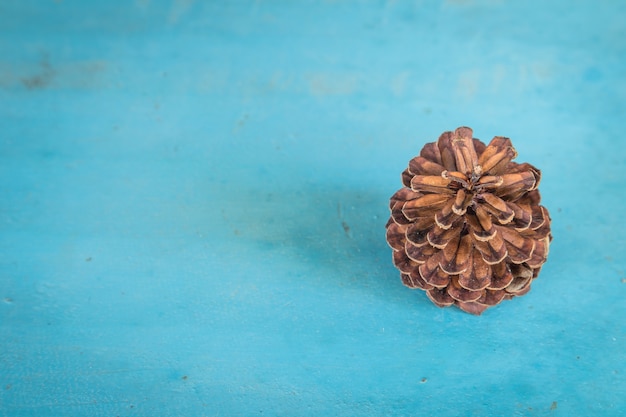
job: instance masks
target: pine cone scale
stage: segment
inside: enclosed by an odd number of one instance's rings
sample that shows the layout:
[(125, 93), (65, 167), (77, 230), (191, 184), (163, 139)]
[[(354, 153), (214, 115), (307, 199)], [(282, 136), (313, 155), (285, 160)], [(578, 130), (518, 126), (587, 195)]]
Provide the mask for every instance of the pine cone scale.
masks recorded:
[(444, 178), (440, 176), (417, 175), (412, 178), (410, 183), (413, 190), (417, 192), (428, 193), (440, 193), (453, 195), (455, 191), (449, 188), (450, 180)]
[(453, 305), (455, 301), (449, 294), (445, 289), (434, 288), (427, 291), (427, 295), (431, 300), (434, 303), (440, 307), (445, 307)]
[(427, 239), (430, 245), (438, 249), (442, 249), (453, 239), (460, 234), (459, 226), (457, 221), (457, 224), (447, 229), (441, 228), (437, 224), (433, 225), (432, 229), (427, 233)]
[(491, 290), (503, 290), (510, 285), (514, 278), (509, 266), (504, 263), (493, 265), (492, 270), (493, 275), (490, 284), (487, 288)]
[(462, 273), (471, 266), (471, 261), (470, 256), (472, 249), (471, 240), (467, 234), (463, 238), (457, 237), (455, 241), (451, 241), (442, 251), (443, 255), (442, 260), (439, 265), (443, 271), (450, 275), (454, 275)]
[(499, 304), (506, 296), (506, 292), (502, 290), (493, 290), (487, 289), (477, 301), (480, 304), (487, 306), (493, 306)]
[(436, 253), (436, 249), (430, 246), (422, 247), (413, 246), (415, 245), (408, 243), (405, 249), (408, 258), (412, 260), (418, 264), (422, 264), (426, 262), (430, 257)]
[(507, 204), (511, 209), (514, 213), (514, 217), (515, 229), (520, 232), (529, 229), (532, 219), (532, 211), (530, 206), (522, 205), (511, 202), (507, 202)]
[(479, 291), (488, 287), (490, 283), (491, 267), (483, 260), (481, 255), (477, 251), (473, 251), (472, 258), (472, 266), (459, 275), (459, 285), (468, 290), (475, 291)]
[(428, 159), (422, 156), (417, 156), (409, 162), (408, 172), (413, 175), (425, 175), (438, 176), (445, 168), (438, 163)]
[(476, 239), (473, 244), (480, 254), (483, 260), (488, 264), (492, 265), (504, 261), (508, 254), (506, 246), (501, 236), (496, 232), (490, 240), (487, 241), (483, 241)]
[(448, 288), (448, 292), (452, 298), (457, 301), (464, 302), (471, 302), (479, 300), (480, 298), (484, 296), (484, 293), (480, 291), (473, 291), (463, 288), (459, 283), (458, 276), (452, 277), (450, 286)]
[(503, 137), (494, 137), (479, 159), (478, 163), (482, 168), (483, 172), (487, 172), (496, 175), (505, 169), (508, 164), (517, 156), (517, 153), (513, 147), (510, 139)]
[(456, 164), (456, 160), (454, 152), (451, 145), (452, 139), (452, 132), (444, 132), (440, 137), (437, 143), (437, 147), (441, 156), (441, 160), (444, 167), (449, 171), (457, 171)]

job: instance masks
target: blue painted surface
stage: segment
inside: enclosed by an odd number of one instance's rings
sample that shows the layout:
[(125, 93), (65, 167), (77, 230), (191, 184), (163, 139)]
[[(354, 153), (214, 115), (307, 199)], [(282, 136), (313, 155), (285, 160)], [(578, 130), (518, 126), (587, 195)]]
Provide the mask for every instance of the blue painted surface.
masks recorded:
[[(554, 1), (280, 2), (108, 1), (13, 1), (0, 2), (0, 416), (229, 416), (414, 415), (615, 416), (626, 411), (626, 184), (626, 153), (623, 124), (626, 109), (626, 4), (616, 1)], [(432, 306), (423, 293), (402, 287), (384, 237), (388, 198), (400, 185), (399, 174), (424, 143), (460, 125), (473, 126), (476, 137), (510, 136), (519, 152), (518, 161), (529, 161), (543, 170), (542, 194), (553, 218), (554, 241), (548, 262), (529, 295), (504, 303), (479, 317)]]

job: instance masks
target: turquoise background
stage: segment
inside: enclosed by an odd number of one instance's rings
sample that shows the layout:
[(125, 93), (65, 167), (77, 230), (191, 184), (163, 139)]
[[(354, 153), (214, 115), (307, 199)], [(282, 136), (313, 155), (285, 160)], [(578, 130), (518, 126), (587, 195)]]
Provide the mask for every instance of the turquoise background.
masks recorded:
[[(0, 416), (614, 416), (626, 414), (626, 138), (626, 2), (617, 1), (511, 1), (483, 0), (339, 2), (143, 0), (132, 1), (0, 0)], [(529, 295), (502, 304), (479, 317), (433, 306), (422, 292), (403, 287), (384, 238), (388, 199), (400, 186), (400, 173), (425, 143), (461, 125), (472, 126), (476, 137), (511, 136), (521, 162), (528, 161), (543, 170), (542, 199), (552, 214), (554, 239), (549, 259)]]

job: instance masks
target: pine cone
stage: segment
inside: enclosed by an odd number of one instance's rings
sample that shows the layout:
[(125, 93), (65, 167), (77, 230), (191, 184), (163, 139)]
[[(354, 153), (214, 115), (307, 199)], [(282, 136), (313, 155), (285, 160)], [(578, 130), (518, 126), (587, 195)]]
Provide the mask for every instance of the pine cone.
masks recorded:
[(547, 258), (551, 237), (549, 212), (541, 204), (538, 188), (541, 172), (530, 164), (510, 162), (518, 155), (508, 138), (495, 136), (489, 145), (472, 138), (473, 132), (469, 127), (461, 127), (452, 132), (444, 132), (436, 142), (426, 144), (419, 155), (411, 160), (408, 168), (402, 174), (403, 187), (390, 198), (391, 216), (386, 226), (388, 243), (393, 249), (393, 263), (400, 270), (403, 283), (409, 287), (425, 290), (432, 302), (441, 307), (455, 305), (469, 313), (479, 315), (486, 309), (508, 299), (526, 294)]

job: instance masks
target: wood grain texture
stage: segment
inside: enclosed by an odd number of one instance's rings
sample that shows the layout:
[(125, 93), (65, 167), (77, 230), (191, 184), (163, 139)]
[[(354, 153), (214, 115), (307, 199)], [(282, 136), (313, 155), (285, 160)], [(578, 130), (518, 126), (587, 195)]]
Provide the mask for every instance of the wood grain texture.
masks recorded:
[[(619, 1), (533, 1), (301, 2), (141, 0), (124, 2), (6, 0), (0, 6), (0, 416), (348, 416), (413, 415), (594, 416), (617, 415), (626, 408), (626, 262), (624, 116), (626, 112), (626, 7)], [(384, 239), (389, 199), (409, 158), (446, 129), (467, 125), (484, 141), (497, 134), (513, 138), (519, 159), (541, 167), (542, 204), (550, 208), (555, 239), (547, 262), (528, 295), (505, 303), (477, 318), (454, 310), (434, 308), (427, 298), (450, 303), (434, 286), (427, 295), (401, 285)], [(502, 294), (495, 291), (482, 301), (494, 304)], [(429, 284), (407, 276), (416, 286)]]

